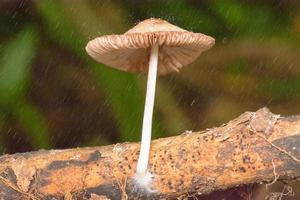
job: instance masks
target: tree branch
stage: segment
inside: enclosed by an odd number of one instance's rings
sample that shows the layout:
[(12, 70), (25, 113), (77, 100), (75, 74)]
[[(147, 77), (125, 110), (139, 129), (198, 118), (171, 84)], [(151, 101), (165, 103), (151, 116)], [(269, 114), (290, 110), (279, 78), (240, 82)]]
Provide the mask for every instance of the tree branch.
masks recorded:
[(226, 189), (244, 184), (257, 183), (272, 183), (278, 180), (294, 180), (300, 177), (300, 116), (281, 117), (270, 112), (266, 107), (255, 112), (247, 112), (232, 121), (217, 128), (208, 129), (201, 132), (192, 132), (188, 131), (178, 136), (154, 140), (152, 143), (150, 159), (150, 172), (154, 175), (152, 185), (151, 192), (136, 185), (133, 178), (135, 172), (139, 149), (139, 143), (125, 143), (99, 147), (80, 148), (63, 150), (42, 150), (34, 152), (0, 156), (0, 199), (143, 199), (176, 198), (199, 194), (207, 194), (213, 191)]

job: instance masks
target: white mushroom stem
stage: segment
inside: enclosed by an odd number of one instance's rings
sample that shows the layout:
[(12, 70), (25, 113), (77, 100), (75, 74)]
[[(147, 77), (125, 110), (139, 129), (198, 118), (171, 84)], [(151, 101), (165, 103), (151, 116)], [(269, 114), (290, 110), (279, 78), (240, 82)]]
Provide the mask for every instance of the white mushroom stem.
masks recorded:
[(136, 177), (142, 185), (143, 184), (147, 184), (148, 180), (143, 180), (144, 178), (147, 179), (152, 178), (150, 177), (146, 178), (149, 174), (147, 170), (148, 168), (148, 164), (150, 148), (151, 141), (152, 121), (154, 102), (155, 94), (156, 80), (157, 74), (158, 54), (159, 48), (157, 44), (155, 44), (151, 47), (151, 51), (149, 65), (147, 83), (147, 87), (145, 104), (143, 121), (142, 134), (141, 145), (139, 157), (137, 165)]

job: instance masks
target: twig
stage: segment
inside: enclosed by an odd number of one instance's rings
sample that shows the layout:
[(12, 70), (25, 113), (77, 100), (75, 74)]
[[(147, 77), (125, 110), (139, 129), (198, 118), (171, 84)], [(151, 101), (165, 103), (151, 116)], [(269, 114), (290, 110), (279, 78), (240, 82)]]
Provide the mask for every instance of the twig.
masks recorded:
[[(294, 196), (294, 193), (291, 186), (287, 185), (284, 185), (284, 186), (281, 192), (275, 192), (268, 194), (265, 198), (265, 200), (282, 200), (283, 196)], [(287, 190), (286, 192), (285, 194), (285, 190)]]
[(263, 139), (267, 142), (272, 146), (283, 153), (287, 155), (292, 159), (297, 162), (300, 163), (300, 159), (297, 158), (287, 151), (276, 145), (267, 139), (266, 137), (259, 133), (255, 131), (250, 129), (250, 130)]
[(276, 167), (274, 161), (274, 159), (272, 159), (272, 163), (273, 169), (274, 178), (272, 182), (267, 184), (266, 183), (266, 188), (267, 188), (272, 185), (277, 181), (280, 176), (280, 174), (279, 176), (276, 172)]
[(125, 176), (125, 178), (121, 180), (117, 180), (118, 185), (122, 193), (122, 200), (127, 200), (128, 198), (128, 194), (127, 196), (126, 189), (127, 179)]
[[(29, 192), (25, 193), (17, 185), (13, 176), (0, 177), (0, 187), (4, 189), (0, 193), (0, 198), (23, 195), (23, 199), (47, 199), (51, 198), (62, 199), (69, 191), (74, 199), (81, 199), (88, 198), (93, 194), (94, 199), (100, 196), (116, 199), (120, 198), (127, 199), (175, 199), (176, 197), (185, 198), (208, 193), (222, 189), (222, 190), (245, 184), (251, 184), (260, 183), (269, 180), (269, 185), (273, 184), (278, 178), (288, 181), (296, 179), (300, 177), (299, 167), (290, 162), (292, 160), (300, 164), (300, 155), (298, 151), (288, 152), (287, 149), (300, 141), (300, 117), (291, 119), (287, 117), (277, 120), (276, 124), (272, 124), (269, 135), (282, 141), (287, 145), (286, 150), (276, 145), (259, 131), (255, 132), (250, 137), (249, 132), (245, 132), (251, 122), (254, 127), (260, 127), (261, 121), (268, 122), (269, 118), (273, 119), (274, 115), (264, 109), (256, 112), (258, 121), (250, 121), (253, 113), (244, 114), (233, 121), (222, 126), (211, 129), (203, 133), (199, 132), (188, 133), (168, 138), (163, 138), (152, 141), (149, 166), (154, 175), (152, 189), (158, 192), (148, 192), (133, 184), (139, 147), (138, 143), (126, 143), (101, 147), (91, 147), (71, 149), (56, 151), (50, 150), (0, 156), (0, 172), (13, 168), (17, 164), (14, 159), (21, 158), (24, 163), (24, 174), (30, 173), (30, 169), (34, 168), (37, 172), (34, 179), (30, 176), (31, 182)], [(287, 155), (289, 159), (282, 159), (282, 155)], [(252, 198), (250, 192), (246, 198)]]
[(36, 198), (32, 195), (28, 193), (22, 191), (16, 186), (6, 179), (4, 177), (0, 176), (0, 179), (4, 184), (5, 185), (10, 188), (16, 191), (17, 192), (22, 194), (26, 196), (26, 198), (32, 200), (36, 200)]

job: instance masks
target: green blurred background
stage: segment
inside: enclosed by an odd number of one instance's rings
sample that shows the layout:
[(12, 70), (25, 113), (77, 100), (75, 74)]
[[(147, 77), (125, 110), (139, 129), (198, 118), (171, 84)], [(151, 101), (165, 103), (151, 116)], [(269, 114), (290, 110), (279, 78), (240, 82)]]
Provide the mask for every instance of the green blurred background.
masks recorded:
[(122, 0), (78, 0), (74, 1), (64, 0), (26, 0), (0, 0), (0, 152), (5, 153), (21, 152), (40, 149), (65, 148), (84, 146), (102, 145), (125, 141), (138, 141), (140, 137), (146, 82), (146, 74), (134, 74), (118, 71), (98, 63), (88, 57), (84, 49), (87, 41), (103, 34), (123, 33), (140, 21), (150, 17), (162, 18), (185, 29), (210, 35), (216, 38), (216, 45), (179, 73), (158, 77), (157, 93), (155, 105), (153, 138), (164, 137), (179, 134), (187, 130), (199, 130), (220, 125), (246, 111), (254, 111), (264, 106), (269, 107), (273, 112), (285, 115), (300, 114), (300, 3), (296, 0), (235, 1), (201, 0), (162, 0), (158, 1)]
[[(267, 0), (263, 1), (253, 0), (185, 0), (144, 0), (55, 0), (0, 0), (0, 154), (42, 149), (102, 145), (125, 141), (138, 141), (140, 137), (146, 82), (146, 74), (132, 74), (111, 69), (88, 58), (84, 48), (88, 40), (104, 34), (123, 33), (140, 21), (150, 17), (162, 18), (185, 29), (210, 35), (216, 38), (216, 45), (179, 73), (158, 77), (157, 93), (155, 105), (153, 138), (165, 137), (182, 133), (186, 130), (200, 130), (225, 123), (246, 111), (254, 111), (267, 105), (273, 112), (285, 115), (300, 114), (300, 0)], [(267, 190), (258, 190), (257, 199), (266, 196)], [(275, 186), (275, 191), (281, 191), (283, 187)]]

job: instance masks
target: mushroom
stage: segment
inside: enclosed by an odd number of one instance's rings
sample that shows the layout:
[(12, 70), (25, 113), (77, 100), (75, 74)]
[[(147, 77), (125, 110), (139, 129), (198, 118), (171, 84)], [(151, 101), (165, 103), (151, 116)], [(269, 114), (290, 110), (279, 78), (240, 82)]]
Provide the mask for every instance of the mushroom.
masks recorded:
[(139, 23), (134, 27), (122, 35), (107, 35), (96, 38), (87, 43), (86, 50), (89, 55), (97, 61), (105, 64), (120, 70), (132, 72), (148, 72), (147, 87), (145, 104), (143, 122), (140, 152), (135, 176), (135, 180), (142, 186), (148, 187), (152, 176), (148, 170), (148, 164), (151, 139), (152, 120), (155, 92), (157, 74), (161, 75), (173, 72), (177, 72), (184, 66), (192, 62), (203, 52), (214, 46), (214, 38), (200, 33), (193, 33), (178, 27), (162, 19), (150, 18)]

